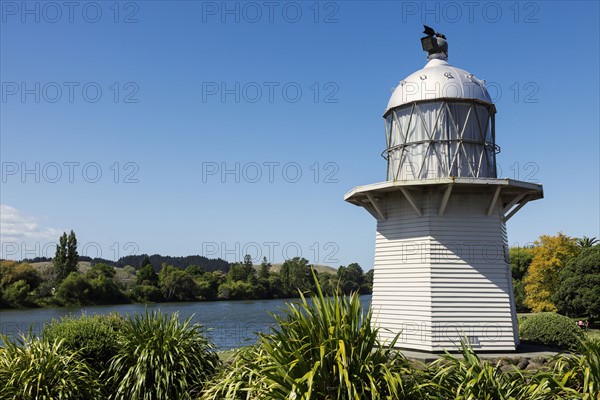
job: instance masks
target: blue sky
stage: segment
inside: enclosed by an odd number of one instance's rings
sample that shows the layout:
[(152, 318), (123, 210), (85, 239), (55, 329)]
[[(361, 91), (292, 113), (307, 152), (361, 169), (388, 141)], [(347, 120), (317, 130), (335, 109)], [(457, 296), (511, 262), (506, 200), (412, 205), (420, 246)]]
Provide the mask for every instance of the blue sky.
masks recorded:
[(114, 259), (127, 254), (202, 255), (235, 261), (246, 252), (278, 261), (300, 254), (313, 262), (337, 266), (355, 262), (370, 270), (374, 251), (375, 220), (365, 211), (342, 201), (344, 193), (356, 186), (385, 180), (383, 113), (393, 86), (427, 62), (419, 43), (423, 22), (446, 34), (449, 41), (449, 62), (486, 80), (497, 107), (497, 143), (503, 148), (497, 159), (502, 176), (544, 183), (545, 199), (529, 204), (508, 222), (509, 244), (527, 244), (544, 234), (600, 236), (599, 193), (599, 2), (392, 2), (362, 1), (318, 2), (229, 2), (169, 1), (27, 2), (1, 1), (0, 61), (2, 88), (0, 103), (2, 257), (19, 258), (53, 254), (52, 244), (63, 230), (74, 229), (80, 241), (80, 254)]

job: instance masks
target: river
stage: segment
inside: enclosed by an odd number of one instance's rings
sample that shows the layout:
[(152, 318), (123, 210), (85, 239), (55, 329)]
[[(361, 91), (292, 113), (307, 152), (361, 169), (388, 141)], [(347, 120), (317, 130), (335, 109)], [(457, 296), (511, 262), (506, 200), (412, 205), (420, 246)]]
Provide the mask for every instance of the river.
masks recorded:
[[(35, 335), (39, 335), (43, 328), (44, 324), (54, 319), (69, 315), (78, 316), (84, 313), (89, 315), (116, 312), (122, 315), (128, 315), (144, 313), (146, 308), (150, 310), (158, 309), (166, 313), (178, 312), (181, 319), (192, 317), (192, 321), (204, 325), (207, 329), (207, 335), (219, 350), (227, 350), (255, 343), (257, 339), (257, 332), (268, 333), (270, 326), (274, 324), (274, 319), (269, 313), (281, 314), (286, 302), (296, 302), (300, 299), (277, 300), (231, 301), (179, 303), (138, 304), (52, 308), (44, 308), (20, 310), (0, 310), (0, 333), (15, 339), (21, 333), (26, 333), (30, 330)], [(371, 295), (363, 295), (361, 299), (362, 306), (369, 306)]]

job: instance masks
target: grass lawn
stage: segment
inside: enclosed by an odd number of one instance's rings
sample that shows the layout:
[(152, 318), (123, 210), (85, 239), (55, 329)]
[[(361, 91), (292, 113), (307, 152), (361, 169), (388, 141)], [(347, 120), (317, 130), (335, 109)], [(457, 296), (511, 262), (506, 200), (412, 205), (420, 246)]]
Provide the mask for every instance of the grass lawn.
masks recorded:
[(598, 329), (590, 329), (587, 333), (589, 338), (591, 339), (600, 340), (600, 330)]
[(231, 359), (238, 349), (234, 349), (230, 350), (218, 351), (217, 354), (222, 362), (224, 362), (224, 363)]

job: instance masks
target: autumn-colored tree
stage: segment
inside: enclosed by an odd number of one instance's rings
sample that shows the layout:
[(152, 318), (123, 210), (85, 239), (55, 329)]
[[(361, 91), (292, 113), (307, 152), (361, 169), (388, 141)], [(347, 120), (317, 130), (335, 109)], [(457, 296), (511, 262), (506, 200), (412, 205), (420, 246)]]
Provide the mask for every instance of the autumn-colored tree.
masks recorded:
[(569, 260), (577, 255), (579, 250), (574, 239), (559, 232), (556, 236), (552, 236), (542, 235), (536, 242), (533, 250), (534, 256), (524, 280), (526, 297), (525, 298), (525, 304), (534, 312), (555, 311), (558, 310), (552, 300), (553, 294), (557, 291), (559, 284), (559, 273)]

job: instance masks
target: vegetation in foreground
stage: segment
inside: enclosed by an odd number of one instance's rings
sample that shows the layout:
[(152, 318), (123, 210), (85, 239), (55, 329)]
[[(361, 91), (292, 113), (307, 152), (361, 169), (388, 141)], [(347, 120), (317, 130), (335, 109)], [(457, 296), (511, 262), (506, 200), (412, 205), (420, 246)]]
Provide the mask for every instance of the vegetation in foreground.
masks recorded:
[(274, 316), (278, 322), (271, 334), (261, 336), (259, 345), (241, 350), (234, 359), (232, 365), (215, 378), (203, 395), (202, 399), (270, 399), (303, 398), (328, 399), (347, 399), (386, 398), (399, 395), (406, 383), (401, 377), (410, 371), (408, 360), (400, 353), (392, 350), (393, 343), (383, 347), (377, 338), (377, 331), (371, 327), (371, 312), (365, 314), (356, 293), (348, 297), (339, 296), (325, 297), (319, 289), (310, 303), (303, 296), (300, 304), (289, 304), (283, 316)]
[[(301, 303), (288, 306), (269, 335), (261, 335), (257, 345), (239, 350), (223, 366), (200, 325), (179, 321), (178, 317), (152, 313), (126, 319), (117, 316), (69, 318), (49, 324), (40, 339), (27, 337), (15, 341), (3, 336), (4, 346), (0, 350), (0, 399), (257, 399), (589, 399), (600, 399), (600, 339), (585, 335), (574, 323), (573, 318), (589, 318), (593, 323), (600, 313), (600, 246), (591, 239), (577, 241), (559, 233), (556, 237), (543, 237), (531, 248), (511, 249), (514, 283), (519, 307), (545, 313), (527, 316), (520, 321), (520, 333), (525, 341), (559, 346), (577, 352), (558, 355), (540, 369), (524, 370), (480, 359), (470, 347), (463, 346), (461, 358), (448, 354), (428, 365), (415, 364), (377, 340), (377, 330), (370, 325), (371, 315), (360, 307), (358, 292), (364, 287), (351, 278), (361, 268), (341, 268), (335, 279), (317, 275), (304, 259), (290, 260), (275, 277), (265, 262), (258, 271), (249, 262), (233, 265), (216, 288), (217, 298), (235, 298), (249, 287), (260, 287), (261, 276), (287, 292), (298, 287)], [(101, 264), (93, 265), (85, 274), (72, 270), (74, 237), (64, 235), (55, 267), (66, 269), (55, 276), (65, 276), (52, 298), (78, 302), (126, 293), (114, 280), (114, 268)], [(163, 267), (158, 274), (147, 264), (137, 271), (136, 285), (152, 287), (142, 293), (157, 293), (163, 300), (186, 292), (198, 300), (202, 280), (206, 273), (196, 268)], [(49, 294), (46, 282), (26, 264), (3, 264), (0, 283), (3, 301), (18, 299), (23, 305), (32, 300), (32, 289)], [(309, 302), (303, 292), (313, 293)], [(556, 310), (569, 316), (557, 315)]]
[(205, 338), (202, 326), (190, 323), (190, 319), (180, 322), (176, 313), (169, 316), (156, 312), (146, 312), (145, 315), (131, 317), (119, 333), (117, 354), (112, 358), (107, 372), (109, 385), (116, 388), (111, 394), (111, 398), (120, 400), (139, 399), (149, 400), (162, 399), (188, 399), (197, 397), (205, 384), (215, 373), (220, 364), (219, 359), (211, 343)]
[(46, 327), (41, 339), (27, 338), (15, 341), (3, 336), (5, 344), (0, 350), (0, 399), (196, 399), (200, 400), (243, 399), (353, 399), (600, 399), (600, 341), (582, 340), (582, 353), (558, 355), (540, 370), (521, 370), (480, 359), (470, 347), (463, 346), (462, 357), (447, 354), (431, 364), (423, 365), (407, 360), (403, 355), (378, 342), (377, 330), (370, 325), (372, 315), (362, 308), (357, 294), (326, 297), (316, 282), (316, 293), (308, 300), (303, 297), (300, 303), (289, 305), (269, 334), (261, 335), (258, 345), (238, 350), (225, 365), (220, 362), (201, 326), (179, 321), (178, 316), (149, 313), (125, 319), (116, 315), (69, 318), (54, 322)]
[(15, 341), (5, 336), (0, 337), (4, 343), (0, 350), (0, 399), (30, 400), (35, 399), (101, 399), (122, 400), (126, 399), (163, 400), (197, 398), (204, 386), (215, 374), (221, 364), (212, 344), (205, 338), (203, 326), (191, 323), (189, 318), (181, 322), (176, 314), (166, 315), (159, 312), (147, 312), (142, 315), (124, 318), (116, 314), (105, 316), (83, 316), (79, 318), (67, 317), (46, 326), (41, 338), (25, 337)]
[(278, 325), (270, 334), (262, 335), (256, 346), (240, 350), (228, 366), (211, 381), (201, 396), (201, 400), (232, 399), (261, 400), (268, 399), (515, 399), (600, 399), (600, 341), (583, 341), (578, 331), (565, 339), (569, 342), (582, 343), (582, 355), (562, 354), (552, 359), (548, 367), (540, 370), (522, 371), (515, 367), (505, 372), (499, 364), (480, 359), (470, 346), (463, 345), (461, 357), (447, 354), (427, 366), (413, 362), (378, 341), (376, 328), (371, 327), (371, 313), (362, 311), (357, 294), (348, 297), (336, 296), (327, 298), (320, 291), (309, 301), (303, 298), (301, 303), (288, 305), (285, 314), (277, 318)]

